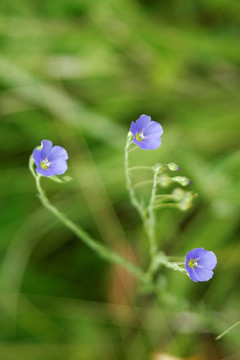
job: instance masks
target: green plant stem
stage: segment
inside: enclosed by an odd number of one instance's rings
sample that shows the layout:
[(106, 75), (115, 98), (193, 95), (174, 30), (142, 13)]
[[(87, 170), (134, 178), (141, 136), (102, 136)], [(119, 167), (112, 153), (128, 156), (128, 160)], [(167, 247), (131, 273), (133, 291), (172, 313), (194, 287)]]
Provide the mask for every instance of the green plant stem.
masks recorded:
[(146, 220), (146, 216), (145, 214), (142, 206), (136, 196), (132, 182), (131, 177), (129, 170), (129, 152), (133, 149), (129, 150), (129, 149), (132, 142), (132, 135), (130, 132), (127, 137), (127, 140), (125, 148), (125, 168), (126, 186), (129, 193), (130, 200), (132, 204), (136, 209), (138, 212), (139, 214), (144, 224)]
[[(130, 132), (127, 137), (127, 140), (125, 148), (125, 167), (126, 183), (132, 205), (136, 208), (142, 220), (149, 238), (149, 242), (150, 264), (145, 276), (146, 279), (152, 279), (152, 275), (154, 270), (155, 262), (155, 257), (157, 253), (157, 245), (155, 231), (155, 222), (154, 209), (153, 209), (157, 187), (158, 178), (158, 174), (160, 170), (161, 166), (157, 166), (154, 170), (154, 176), (153, 180), (146, 180), (134, 185), (133, 186), (130, 173), (130, 169), (135, 170), (143, 168), (145, 169), (149, 169), (149, 167), (142, 166), (129, 168), (129, 148), (132, 142), (132, 135)], [(148, 184), (153, 184), (149, 207), (145, 210), (137, 198), (134, 189)]]
[[(138, 146), (136, 146), (128, 150), (129, 153), (134, 151), (138, 149)], [(133, 141), (130, 141), (130, 145), (132, 142)], [(128, 136), (129, 136), (129, 135), (128, 134)]]
[(36, 175), (33, 166), (32, 156), (30, 157), (29, 166), (30, 170), (34, 177), (35, 178), (38, 195), (43, 206), (48, 210), (66, 227), (70, 230), (90, 248), (98, 255), (104, 259), (112, 263), (120, 265), (133, 274), (142, 281), (145, 281), (144, 272), (138, 267), (134, 264), (128, 261), (123, 257), (114, 251), (109, 249), (94, 239), (78, 225), (72, 222), (65, 214), (61, 212), (54, 206), (50, 202), (46, 196), (41, 186), (40, 181), (41, 177), (40, 175)]
[(215, 338), (217, 340), (219, 340), (221, 338), (230, 331), (237, 326), (240, 325), (240, 321), (237, 322), (222, 333)]
[(179, 264), (174, 262), (170, 262), (166, 261), (162, 263), (165, 267), (172, 269), (176, 271), (179, 271), (183, 273), (188, 274), (186, 269), (178, 265), (181, 265)]
[[(178, 204), (175, 199), (173, 195), (168, 195), (162, 194), (164, 195), (158, 195), (155, 197), (154, 208), (155, 210), (158, 205), (171, 204), (178, 205)], [(170, 202), (165, 202), (167, 201), (172, 201)]]
[(178, 263), (178, 264), (182, 263), (180, 264), (185, 264), (185, 258), (180, 256), (167, 256), (167, 260), (170, 262), (172, 261)]
[(132, 188), (135, 189), (140, 188), (144, 186), (153, 184), (153, 180), (145, 180), (143, 181), (142, 181), (133, 185)]
[[(156, 238), (156, 228), (155, 209), (167, 207), (177, 207), (177, 204), (171, 203), (163, 203), (160, 201), (170, 200), (174, 200), (173, 195), (168, 194), (156, 195), (158, 182), (159, 182), (159, 175), (166, 165), (158, 164), (154, 168), (147, 166), (139, 166), (129, 167), (129, 152), (134, 149), (129, 149), (132, 142), (132, 134), (128, 133), (125, 149), (125, 167), (126, 183), (132, 205), (136, 208), (142, 220), (149, 238), (149, 245), (150, 263), (145, 275), (145, 280), (153, 282), (153, 276), (160, 266), (164, 266), (185, 273), (187, 273), (185, 269), (179, 266), (181, 264), (174, 263), (170, 263), (163, 252), (159, 253)], [(144, 209), (140, 202), (136, 196), (135, 189), (151, 184), (152, 184), (152, 191), (148, 207)], [(136, 184), (132, 183), (130, 171), (136, 171), (137, 170), (153, 170), (154, 172), (153, 180), (148, 180), (142, 181)], [(156, 200), (158, 200), (156, 205)]]
[(149, 170), (153, 171), (154, 169), (153, 167), (149, 166), (136, 166), (128, 168), (128, 171), (145, 170)]
[(159, 194), (161, 195), (156, 195), (155, 197), (156, 201), (157, 199), (161, 200), (170, 199), (172, 200), (175, 199), (174, 195), (170, 194)]
[[(151, 279), (152, 279), (156, 266), (156, 258), (158, 251), (156, 236), (156, 222), (154, 210), (154, 204), (156, 195), (158, 180), (158, 175), (161, 168), (161, 166), (157, 166), (154, 170), (153, 184), (152, 189), (151, 196), (148, 208), (146, 209), (148, 216), (145, 226), (148, 234), (149, 240), (149, 245), (150, 263), (146, 275)], [(165, 256), (165, 254), (162, 255)]]
[(157, 250), (156, 231), (156, 222), (154, 210), (154, 205), (157, 188), (158, 180), (158, 176), (160, 168), (158, 165), (154, 170), (153, 184), (152, 189), (151, 196), (149, 204), (148, 213), (147, 229), (149, 237), (150, 247), (150, 255), (151, 259), (157, 254)]
[(172, 208), (179, 208), (179, 205), (174, 203), (162, 203), (157, 205), (156, 206), (155, 204), (154, 209), (167, 208), (167, 207)]

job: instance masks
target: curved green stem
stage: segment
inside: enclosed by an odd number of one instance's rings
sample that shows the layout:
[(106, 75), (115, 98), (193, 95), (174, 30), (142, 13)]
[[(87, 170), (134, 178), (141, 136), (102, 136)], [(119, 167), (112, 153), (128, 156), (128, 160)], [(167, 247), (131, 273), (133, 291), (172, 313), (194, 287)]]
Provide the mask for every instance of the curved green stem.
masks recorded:
[(134, 166), (127, 169), (129, 170), (127, 171), (145, 170), (149, 170), (153, 171), (155, 169), (151, 166)]
[(132, 135), (130, 132), (127, 137), (127, 140), (125, 148), (125, 168), (126, 186), (129, 193), (130, 199), (130, 200), (133, 206), (135, 207), (139, 214), (139, 215), (144, 223), (146, 221), (146, 217), (142, 206), (138, 199), (137, 199), (132, 182), (131, 177), (129, 170), (129, 152), (133, 149), (129, 150), (129, 148), (132, 142)]
[(155, 198), (156, 200), (160, 199), (158, 200), (163, 200), (168, 199), (173, 200), (175, 199), (174, 195), (170, 194), (159, 194), (161, 195), (156, 195)]
[(158, 176), (160, 169), (158, 165), (154, 170), (154, 174), (153, 183), (150, 201), (149, 204), (148, 213), (149, 215), (147, 225), (147, 229), (149, 237), (150, 245), (150, 254), (151, 258), (152, 258), (156, 255), (157, 251), (156, 230), (156, 222), (154, 210), (154, 205), (157, 188), (158, 180)]
[[(136, 146), (128, 150), (129, 153), (134, 151), (138, 149), (138, 146)], [(133, 141), (130, 141), (130, 145), (132, 142)], [(129, 135), (128, 134), (128, 136), (129, 136)]]
[(135, 189), (140, 188), (147, 185), (151, 185), (153, 182), (153, 180), (146, 180), (142, 181), (133, 185), (132, 188)]
[(138, 267), (134, 264), (128, 261), (123, 257), (114, 251), (109, 249), (94, 239), (85, 231), (81, 227), (70, 220), (65, 214), (61, 212), (54, 206), (50, 202), (46, 196), (41, 186), (40, 182), (41, 176), (35, 173), (33, 160), (31, 155), (29, 162), (29, 167), (32, 174), (35, 179), (39, 198), (43, 206), (48, 210), (66, 227), (70, 230), (90, 248), (98, 255), (104, 259), (112, 263), (117, 264), (123, 267), (133, 274), (142, 281), (145, 281), (144, 272)]
[(181, 264), (183, 263), (177, 264), (179, 263), (164, 261), (166, 262), (161, 263), (166, 267), (172, 269), (176, 271), (179, 271), (183, 273), (188, 275), (188, 273), (186, 269), (178, 265), (182, 264), (180, 265), (182, 265), (185, 263)]
[(167, 208), (179, 208), (179, 204), (177, 203), (159, 203), (161, 204), (154, 205), (154, 209)]

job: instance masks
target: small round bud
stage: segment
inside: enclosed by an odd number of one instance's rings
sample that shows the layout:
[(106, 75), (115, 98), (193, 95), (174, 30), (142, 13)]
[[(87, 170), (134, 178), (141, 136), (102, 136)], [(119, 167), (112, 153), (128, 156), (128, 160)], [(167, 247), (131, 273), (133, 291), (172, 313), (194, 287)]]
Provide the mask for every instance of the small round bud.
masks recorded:
[(178, 171), (182, 169), (176, 164), (172, 162), (168, 164), (167, 163), (167, 168), (168, 166), (169, 170), (174, 171)]
[(132, 139), (133, 135), (129, 130), (128, 135), (128, 140), (130, 141)]
[(156, 163), (154, 166), (154, 170), (155, 172), (159, 172), (161, 168), (163, 168), (164, 165), (159, 163)]
[(177, 177), (173, 177), (172, 180), (176, 182), (177, 182), (183, 186), (186, 186), (190, 184), (191, 182), (192, 181), (188, 178), (183, 176), (175, 176)]
[(180, 210), (185, 211), (187, 211), (192, 205), (192, 203), (184, 202), (186, 201), (181, 201), (178, 206), (179, 206)]
[(162, 175), (158, 177), (158, 181), (159, 185), (163, 187), (167, 187), (172, 183), (172, 179), (168, 176), (166, 174), (162, 174)]
[(179, 201), (183, 199), (185, 192), (182, 188), (175, 188), (172, 192), (172, 194), (174, 198), (175, 201)]
[(184, 201), (189, 203), (193, 201), (194, 195), (193, 197), (193, 192), (189, 191), (187, 191), (186, 193), (185, 191), (184, 197)]

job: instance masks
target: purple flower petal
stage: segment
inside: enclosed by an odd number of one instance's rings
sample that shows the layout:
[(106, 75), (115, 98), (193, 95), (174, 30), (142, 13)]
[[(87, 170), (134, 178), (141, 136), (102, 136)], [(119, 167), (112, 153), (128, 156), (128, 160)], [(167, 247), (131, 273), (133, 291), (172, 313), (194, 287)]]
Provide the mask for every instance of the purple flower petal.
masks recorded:
[(153, 121), (151, 121), (147, 126), (145, 129), (144, 134), (145, 137), (152, 136), (150, 135), (161, 136), (163, 133), (163, 129), (161, 125), (157, 122)]
[(212, 270), (204, 269), (196, 267), (193, 270), (195, 276), (198, 282), (199, 281), (207, 281), (211, 279), (213, 275), (214, 274)]
[(68, 165), (67, 167), (67, 162), (64, 160), (57, 160), (55, 161), (54, 161), (50, 167), (51, 169), (54, 173), (54, 175), (60, 175), (64, 173), (67, 169)]
[(151, 117), (143, 114), (138, 118), (136, 122), (132, 122), (131, 125), (130, 130), (133, 135), (133, 142), (141, 148), (145, 150), (153, 150), (158, 148), (161, 144), (161, 140), (160, 136), (162, 135), (163, 131), (162, 126), (158, 123), (154, 121), (151, 121)]
[(210, 251), (203, 255), (198, 261), (199, 266), (203, 267), (203, 268), (211, 270), (214, 269), (217, 263), (217, 259), (215, 254), (211, 251)]
[(50, 152), (48, 156), (48, 160), (51, 162), (58, 159), (65, 160), (69, 159), (68, 158), (68, 155), (66, 150), (63, 147), (59, 146), (54, 146), (50, 151)]
[(198, 280), (196, 276), (194, 271), (192, 271), (194, 270), (189, 267), (188, 271), (187, 269), (189, 275), (192, 281), (193, 279), (194, 282), (198, 282)]
[(193, 249), (187, 253), (186, 258), (185, 266), (188, 273), (190, 277), (194, 282), (201, 281), (207, 281), (212, 278), (213, 274), (212, 268), (213, 269), (214, 269), (217, 263), (217, 259), (215, 254), (211, 251), (208, 251), (203, 248), (195, 248), (197, 249)]
[(135, 122), (132, 122), (130, 127), (130, 131), (133, 135), (134, 136), (135, 136), (137, 132), (136, 127), (136, 126)]
[(139, 146), (141, 149), (148, 150), (148, 146), (142, 142), (138, 141), (137, 139), (133, 138), (133, 143)]
[(39, 174), (44, 176), (49, 177), (55, 175), (55, 173), (53, 169), (49, 167), (48, 169), (42, 169), (41, 167), (37, 167), (36, 170)]
[(38, 173), (42, 175), (47, 177), (55, 175), (60, 175), (64, 173), (67, 169), (67, 162), (64, 160), (57, 160), (54, 164), (52, 163), (50, 167), (47, 169), (42, 169), (41, 167), (37, 167), (36, 170)]
[(67, 169), (67, 164), (66, 160), (68, 159), (68, 155), (66, 150), (60, 146), (56, 146), (52, 147), (52, 142), (48, 140), (41, 141), (42, 147), (40, 151), (38, 149), (34, 149), (33, 154), (33, 158), (36, 165), (37, 165), (36, 172), (42, 175), (47, 177), (55, 175), (60, 175), (64, 173)]
[(153, 137), (149, 140), (150, 139), (144, 139), (141, 141), (139, 141), (135, 139), (133, 139), (133, 142), (141, 148), (145, 150), (154, 150), (158, 148), (161, 144), (161, 138), (159, 137)]
[(193, 249), (187, 253), (186, 257), (186, 261), (188, 261), (188, 263), (190, 259), (198, 259), (205, 255), (208, 251), (203, 248), (195, 248), (197, 249)]
[(43, 140), (41, 143), (42, 147), (40, 152), (41, 160), (45, 160), (48, 156), (51, 150), (52, 146), (52, 142), (48, 140)]
[(136, 132), (142, 132), (151, 121), (151, 117), (147, 115), (143, 114), (136, 120)]
[(33, 154), (33, 159), (34, 161), (37, 166), (40, 166), (41, 162), (41, 160), (40, 151), (38, 149), (34, 149)]

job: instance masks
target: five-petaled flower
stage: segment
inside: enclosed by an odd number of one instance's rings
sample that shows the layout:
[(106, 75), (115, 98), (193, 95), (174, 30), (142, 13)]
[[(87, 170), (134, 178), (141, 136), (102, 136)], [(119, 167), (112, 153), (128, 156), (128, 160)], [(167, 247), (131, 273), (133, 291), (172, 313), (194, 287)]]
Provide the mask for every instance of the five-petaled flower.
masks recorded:
[(141, 148), (145, 150), (153, 150), (158, 148), (161, 144), (161, 135), (163, 134), (163, 130), (161, 125), (157, 122), (153, 121), (151, 121), (151, 117), (143, 114), (135, 121), (137, 122), (132, 122), (131, 125), (130, 130), (133, 136), (133, 142)]
[(64, 173), (67, 169), (67, 162), (68, 156), (67, 152), (63, 147), (59, 146), (53, 146), (52, 142), (48, 140), (43, 140), (41, 143), (42, 146), (41, 149), (42, 150), (34, 149), (33, 154), (33, 158), (36, 165), (37, 166), (36, 171), (40, 174), (44, 176), (49, 177), (55, 175), (60, 175)]
[(185, 266), (188, 273), (190, 277), (194, 282), (203, 281), (207, 281), (211, 279), (213, 275), (213, 271), (212, 271), (215, 267), (217, 263), (217, 259), (215, 254), (211, 251), (208, 251), (203, 248), (195, 248), (197, 249), (193, 249), (187, 253), (186, 258)]

